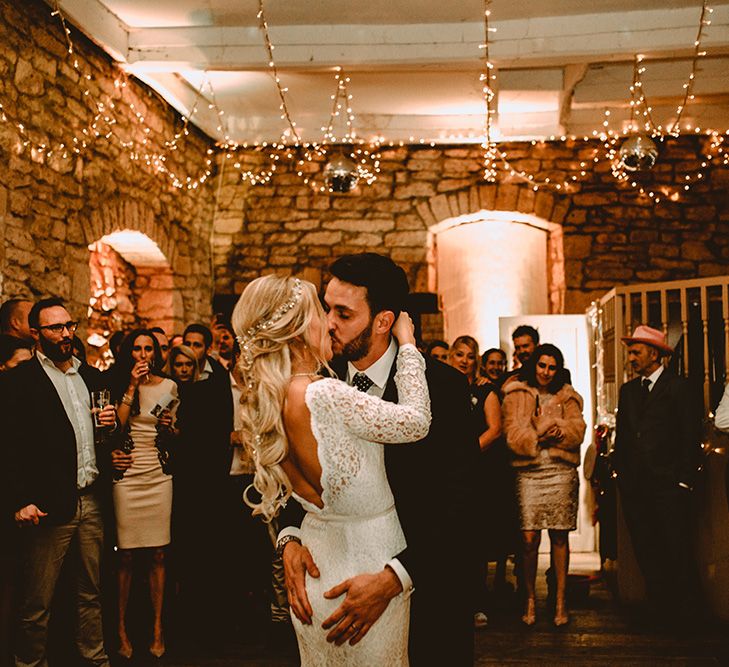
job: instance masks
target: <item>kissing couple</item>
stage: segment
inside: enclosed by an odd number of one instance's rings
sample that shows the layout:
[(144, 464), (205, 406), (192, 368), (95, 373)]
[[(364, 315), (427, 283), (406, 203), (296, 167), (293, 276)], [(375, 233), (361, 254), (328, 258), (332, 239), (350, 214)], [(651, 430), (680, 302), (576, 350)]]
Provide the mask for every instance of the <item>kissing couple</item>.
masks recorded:
[(406, 272), (386, 256), (367, 253), (343, 256), (332, 264), (322, 307), (314, 285), (298, 278), (269, 275), (250, 282), (235, 307), (232, 322), (242, 350), (237, 370), (245, 390), (241, 399), (242, 435), (255, 460), (254, 497), (245, 500), (266, 522), (279, 517), (278, 551), (283, 557), (288, 597), (303, 666), (342, 665), (471, 665), (473, 661), (473, 598), (476, 564), (470, 531), (478, 444), (470, 426), (467, 383), (462, 373), (439, 362), (424, 359), (416, 347), (412, 320), (403, 310), (409, 291)]

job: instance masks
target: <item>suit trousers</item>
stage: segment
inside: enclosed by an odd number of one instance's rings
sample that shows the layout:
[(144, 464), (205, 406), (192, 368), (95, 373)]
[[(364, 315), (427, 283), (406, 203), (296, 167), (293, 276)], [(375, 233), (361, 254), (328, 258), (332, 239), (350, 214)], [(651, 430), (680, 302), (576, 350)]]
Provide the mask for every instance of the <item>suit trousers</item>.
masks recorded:
[(41, 525), (22, 528), (21, 556), (23, 563), (23, 578), (19, 614), (19, 624), (15, 650), (15, 667), (48, 667), (46, 652), (51, 604), (59, 574), (72, 541), (77, 541), (80, 558), (77, 570), (77, 627), (76, 644), (82, 658), (92, 665), (109, 666), (109, 661), (105, 651), (103, 640), (100, 586), (100, 565), (103, 543), (103, 522), (100, 504), (93, 494), (79, 495), (76, 514), (69, 523), (57, 525)]
[(679, 487), (669, 488), (644, 482), (640, 487), (620, 487), (623, 510), (638, 564), (645, 580), (649, 600), (660, 613), (690, 615), (696, 612), (698, 603), (697, 573), (693, 555), (692, 496), (690, 492)]

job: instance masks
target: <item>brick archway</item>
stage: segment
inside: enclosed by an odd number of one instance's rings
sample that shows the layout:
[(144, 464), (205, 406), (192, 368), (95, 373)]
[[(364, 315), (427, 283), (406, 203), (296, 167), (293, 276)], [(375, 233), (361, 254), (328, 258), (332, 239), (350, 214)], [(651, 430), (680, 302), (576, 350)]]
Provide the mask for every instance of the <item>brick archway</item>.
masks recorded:
[(564, 250), (562, 225), (571, 206), (570, 197), (546, 191), (536, 191), (529, 184), (497, 183), (475, 185), (453, 192), (436, 195), (417, 205), (418, 213), (428, 229), (428, 258), (430, 291), (436, 291), (435, 278), (435, 239), (438, 226), (449, 220), (454, 220), (454, 224), (459, 224), (457, 219), (477, 215), (480, 211), (510, 213), (520, 218), (529, 217), (539, 226), (543, 227), (548, 233), (548, 246), (547, 250), (550, 311), (554, 313), (564, 313), (566, 288)]

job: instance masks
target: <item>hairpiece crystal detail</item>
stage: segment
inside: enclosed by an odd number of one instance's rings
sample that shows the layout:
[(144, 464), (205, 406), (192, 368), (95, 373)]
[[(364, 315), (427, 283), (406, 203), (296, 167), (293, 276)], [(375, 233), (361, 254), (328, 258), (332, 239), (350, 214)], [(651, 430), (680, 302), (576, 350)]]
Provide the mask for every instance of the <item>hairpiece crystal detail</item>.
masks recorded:
[(302, 297), (303, 291), (303, 286), (302, 282), (299, 278), (295, 278), (292, 288), (291, 294), (287, 301), (274, 311), (274, 312), (268, 319), (262, 320), (247, 329), (243, 335), (237, 336), (237, 340), (241, 348), (241, 355), (243, 359), (243, 363), (246, 370), (250, 370), (253, 364), (253, 355), (250, 349), (249, 345), (258, 335), (262, 331), (269, 329), (279, 321), (298, 304)]

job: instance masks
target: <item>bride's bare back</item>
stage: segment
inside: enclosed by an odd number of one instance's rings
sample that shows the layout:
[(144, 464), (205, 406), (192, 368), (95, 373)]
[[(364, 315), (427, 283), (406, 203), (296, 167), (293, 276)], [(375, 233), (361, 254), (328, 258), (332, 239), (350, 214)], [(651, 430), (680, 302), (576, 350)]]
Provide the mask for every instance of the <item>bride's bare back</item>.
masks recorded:
[(305, 401), (307, 387), (315, 380), (310, 377), (293, 377), (289, 385), (283, 411), (283, 421), (289, 445), (289, 453), (282, 466), (293, 486), (293, 490), (297, 495), (320, 508), (323, 508), (321, 479), (322, 469), (318, 458), (317, 443), (311, 428), (311, 413)]

